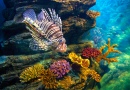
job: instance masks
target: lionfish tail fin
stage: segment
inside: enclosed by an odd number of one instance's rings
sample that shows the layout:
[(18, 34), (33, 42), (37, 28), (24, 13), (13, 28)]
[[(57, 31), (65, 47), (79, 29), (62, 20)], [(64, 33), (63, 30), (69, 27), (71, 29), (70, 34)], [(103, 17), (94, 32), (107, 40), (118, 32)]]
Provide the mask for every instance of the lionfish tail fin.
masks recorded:
[(23, 14), (24, 20), (25, 18), (29, 18), (34, 21), (37, 19), (36, 16), (36, 15), (33, 9), (30, 9), (26, 10)]

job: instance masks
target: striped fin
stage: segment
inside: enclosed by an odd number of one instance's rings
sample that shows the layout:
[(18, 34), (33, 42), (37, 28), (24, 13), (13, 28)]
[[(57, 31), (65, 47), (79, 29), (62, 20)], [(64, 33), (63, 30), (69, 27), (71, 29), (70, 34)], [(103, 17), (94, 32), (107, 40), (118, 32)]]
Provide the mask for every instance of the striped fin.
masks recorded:
[(62, 30), (62, 22), (60, 17), (58, 17), (58, 13), (57, 15), (54, 9), (50, 9), (49, 7), (49, 11), (51, 16), (52, 21), (58, 26), (60, 27), (60, 30)]
[(37, 15), (38, 21), (46, 21), (50, 22), (51, 20), (51, 18), (47, 11), (45, 9), (41, 9), (43, 10)]
[(26, 19), (27, 18), (29, 18), (34, 21), (37, 20), (36, 15), (33, 9), (29, 9), (27, 10), (23, 13), (23, 17)]
[[(35, 40), (33, 41), (34, 45), (32, 45), (32, 47), (29, 47), (32, 48), (32, 50), (35, 50), (35, 48), (38, 50), (44, 50), (47, 51), (48, 49), (49, 48), (48, 43), (47, 44), (46, 41), (36, 36), (35, 36), (35, 34), (32, 33), (31, 35), (32, 35), (33, 39)], [(30, 45), (31, 46), (31, 45)], [(35, 47), (34, 47), (35, 46)]]

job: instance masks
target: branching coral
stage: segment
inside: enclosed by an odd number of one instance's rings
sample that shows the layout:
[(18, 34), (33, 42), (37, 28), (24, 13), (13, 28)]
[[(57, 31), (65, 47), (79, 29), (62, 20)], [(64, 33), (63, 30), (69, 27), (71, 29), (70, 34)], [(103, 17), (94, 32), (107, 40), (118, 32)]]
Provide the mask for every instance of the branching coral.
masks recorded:
[(67, 73), (70, 71), (71, 67), (69, 63), (68, 61), (67, 63), (67, 61), (63, 59), (64, 60), (60, 60), (56, 61), (52, 64), (51, 63), (50, 70), (58, 77), (56, 78), (61, 78), (62, 77)]
[[(108, 55), (113, 52), (116, 53), (120, 53), (120, 51), (118, 50), (113, 49), (119, 45), (116, 44), (110, 45), (110, 37), (108, 40), (108, 44), (101, 47), (100, 48), (99, 50), (102, 54), (100, 54), (100, 55), (96, 57), (96, 61), (99, 63), (102, 59), (107, 61), (108, 63), (113, 62), (117, 62), (117, 60), (114, 56), (114, 58), (107, 58)], [(107, 47), (108, 47), (108, 50), (103, 54), (103, 50)]]
[(101, 54), (101, 53), (98, 49), (94, 48), (92, 48), (88, 47), (88, 48), (83, 49), (82, 53), (82, 57), (88, 58), (92, 58), (90, 57), (94, 58)]
[(95, 17), (100, 16), (100, 12), (99, 12), (92, 10), (89, 10), (89, 12), (88, 10), (86, 14), (90, 17), (93, 18), (97, 18)]
[(58, 88), (58, 82), (56, 81), (56, 77), (54, 73), (49, 69), (45, 70), (42, 72), (42, 82), (45, 87), (45, 89), (50, 89), (48, 90), (52, 89), (53, 90)]
[(60, 86), (66, 90), (68, 90), (69, 89), (71, 85), (75, 83), (71, 78), (70, 76), (66, 76), (65, 78), (64, 76), (64, 79), (59, 81), (58, 84)]
[(26, 68), (20, 75), (20, 81), (23, 82), (27, 82), (33, 79), (40, 78), (41, 73), (45, 70), (44, 69), (43, 65), (42, 65), (38, 63), (39, 64), (36, 64), (33, 66)]
[(90, 61), (87, 59), (82, 59), (81, 56), (76, 55), (74, 52), (71, 52), (69, 55), (69, 57), (73, 63), (75, 63), (79, 64), (84, 68), (88, 68), (90, 64)]

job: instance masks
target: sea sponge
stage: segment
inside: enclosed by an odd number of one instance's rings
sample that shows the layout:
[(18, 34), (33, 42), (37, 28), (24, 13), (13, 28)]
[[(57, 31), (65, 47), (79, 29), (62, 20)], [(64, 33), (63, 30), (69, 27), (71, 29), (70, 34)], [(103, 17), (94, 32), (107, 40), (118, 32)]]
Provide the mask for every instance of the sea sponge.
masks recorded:
[(84, 49), (83, 49), (82, 53), (82, 57), (87, 58), (92, 58), (90, 57), (94, 58), (101, 54), (101, 53), (98, 49), (89, 47)]
[(58, 82), (56, 80), (56, 75), (49, 69), (45, 70), (42, 72), (42, 82), (45, 87), (45, 89), (49, 89), (50, 90), (50, 89), (54, 90), (58, 88)]
[(71, 76), (65, 76), (64, 79), (59, 81), (58, 84), (60, 86), (66, 90), (68, 90), (69, 89), (71, 85), (75, 83), (72, 79)]
[[(103, 46), (101, 46), (99, 50), (102, 54), (101, 54), (96, 57), (96, 61), (99, 63), (102, 59), (107, 61), (108, 63), (113, 62), (117, 62), (117, 61), (116, 57), (112, 58), (107, 58), (108, 55), (113, 52), (116, 53), (122, 53), (118, 50), (113, 49), (119, 45), (116, 44), (110, 45), (110, 38), (108, 38), (108, 44)], [(104, 53), (103, 54), (103, 50), (107, 47), (108, 47), (107, 51)]]
[(90, 17), (93, 18), (97, 18), (95, 17), (100, 16), (100, 12), (92, 10), (88, 10), (86, 14)]
[(31, 80), (40, 78), (41, 73), (45, 70), (44, 69), (43, 65), (42, 65), (38, 63), (39, 64), (36, 64), (33, 66), (26, 68), (20, 75), (20, 81), (23, 82), (27, 82)]
[(73, 63), (77, 63), (78, 64), (82, 66), (80, 67), (87, 68), (88, 68), (90, 64), (90, 63), (89, 59), (82, 59), (81, 56), (76, 55), (74, 52), (70, 52), (72, 53), (69, 53), (69, 57)]
[(50, 65), (50, 70), (58, 77), (56, 78), (61, 78), (62, 77), (67, 73), (70, 71), (71, 67), (69, 63), (68, 61), (67, 63), (67, 61), (63, 59), (64, 60), (60, 60), (53, 62), (54, 63)]

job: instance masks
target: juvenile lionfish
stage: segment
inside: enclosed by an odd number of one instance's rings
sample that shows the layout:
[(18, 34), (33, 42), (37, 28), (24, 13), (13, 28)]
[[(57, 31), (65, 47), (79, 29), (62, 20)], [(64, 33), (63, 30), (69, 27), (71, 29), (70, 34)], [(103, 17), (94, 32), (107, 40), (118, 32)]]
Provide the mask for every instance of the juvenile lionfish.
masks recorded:
[(64, 37), (63, 38), (62, 27), (62, 23), (60, 18), (56, 13), (54, 9), (50, 9), (49, 7), (49, 14), (45, 9), (41, 9), (43, 10), (36, 16), (36, 15), (33, 9), (30, 9), (26, 10), (23, 14), (24, 19), (23, 21), (26, 25), (27, 29), (30, 31), (33, 38), (33, 39), (30, 43), (29, 47), (34, 50), (36, 51), (37, 50), (46, 50), (44, 51), (51, 49), (56, 50), (58, 52), (66, 52), (67, 48), (66, 41)]

